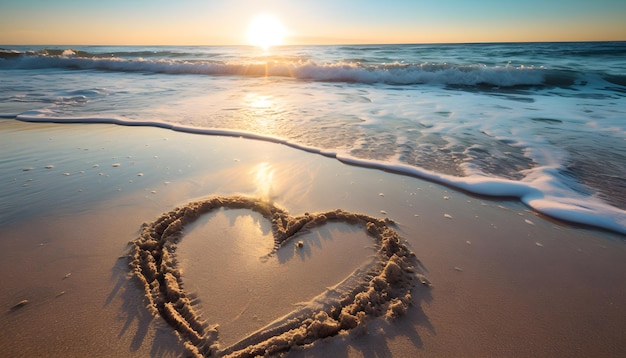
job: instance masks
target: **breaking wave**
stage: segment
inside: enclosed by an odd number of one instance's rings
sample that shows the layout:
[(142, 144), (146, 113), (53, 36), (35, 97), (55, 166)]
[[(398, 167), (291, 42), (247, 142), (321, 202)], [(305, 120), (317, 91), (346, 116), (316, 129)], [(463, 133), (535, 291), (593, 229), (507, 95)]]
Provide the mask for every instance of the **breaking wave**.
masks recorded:
[(37, 51), (0, 50), (0, 69), (43, 69), (92, 70), (124, 72), (142, 72), (178, 75), (187, 74), (216, 76), (220, 75), (285, 77), (311, 81), (401, 85), (429, 84), (467, 86), (475, 86), (479, 85), (503, 87), (569, 84), (573, 82), (570, 75), (541, 67), (504, 65), (498, 66), (480, 64), (460, 65), (444, 63), (408, 63), (400, 62), (378, 63), (364, 63), (357, 60), (345, 60), (334, 62), (317, 62), (306, 58), (290, 57), (272, 57), (261, 59), (216, 60), (206, 55), (199, 59), (182, 54), (176, 55), (168, 52), (166, 56), (148, 51), (133, 53), (94, 53), (69, 49), (61, 50), (44, 49)]

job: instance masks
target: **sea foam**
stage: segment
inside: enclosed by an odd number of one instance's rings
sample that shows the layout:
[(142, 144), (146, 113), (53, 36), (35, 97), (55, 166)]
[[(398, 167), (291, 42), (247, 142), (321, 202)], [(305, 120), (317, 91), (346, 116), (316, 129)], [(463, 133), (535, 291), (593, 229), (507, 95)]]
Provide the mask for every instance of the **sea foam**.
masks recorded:
[(167, 129), (186, 133), (238, 137), (271, 142), (336, 159), (347, 164), (389, 171), (435, 182), (473, 194), (492, 197), (516, 198), (538, 212), (563, 221), (600, 228), (620, 233), (626, 235), (626, 211), (611, 206), (592, 196), (582, 195), (573, 195), (572, 191), (565, 187), (553, 167), (539, 167), (534, 169), (532, 175), (528, 175), (522, 180), (518, 181), (474, 175), (463, 177), (448, 175), (401, 163), (358, 158), (335, 150), (326, 150), (289, 141), (281, 138), (244, 131), (191, 127), (159, 121), (136, 121), (119, 118), (94, 118), (50, 117), (36, 111), (32, 111), (17, 115), (16, 119), (27, 122), (74, 123), (97, 123), (130, 126), (146, 126)]
[(307, 60), (257, 60), (235, 61), (162, 59), (151, 59), (139, 58), (129, 59), (116, 57), (110, 58), (76, 56), (76, 51), (68, 49), (52, 55), (23, 53), (19, 56), (11, 51), (0, 64), (0, 69), (39, 69), (48, 68), (158, 73), (175, 75), (181, 74), (289, 77), (304, 80), (328, 82), (341, 82), (371, 84), (382, 83), (395, 85), (436, 84), (466, 86), (484, 85), (504, 87), (536, 85), (544, 84), (548, 72), (542, 67), (504, 65), (488, 66), (483, 64), (463, 65), (456, 65), (444, 63), (409, 63), (395, 62), (379, 64), (340, 61), (330, 63)]

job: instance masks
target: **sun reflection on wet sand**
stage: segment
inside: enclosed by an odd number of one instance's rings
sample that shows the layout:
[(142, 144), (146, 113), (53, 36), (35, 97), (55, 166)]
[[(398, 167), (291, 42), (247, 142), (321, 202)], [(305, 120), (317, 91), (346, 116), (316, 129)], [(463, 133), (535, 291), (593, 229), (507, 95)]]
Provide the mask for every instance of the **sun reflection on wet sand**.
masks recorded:
[(251, 171), (254, 176), (253, 181), (256, 187), (256, 194), (263, 200), (267, 201), (271, 201), (273, 195), (272, 191), (273, 185), (274, 170), (271, 164), (267, 162), (262, 162), (255, 166)]

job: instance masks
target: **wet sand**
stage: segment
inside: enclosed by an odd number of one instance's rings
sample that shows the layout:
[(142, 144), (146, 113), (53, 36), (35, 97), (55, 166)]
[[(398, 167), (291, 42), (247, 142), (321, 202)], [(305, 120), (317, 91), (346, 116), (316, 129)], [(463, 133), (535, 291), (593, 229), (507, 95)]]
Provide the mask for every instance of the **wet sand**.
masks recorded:
[[(433, 285), (413, 284), (410, 307), (398, 319), (374, 315), (356, 328), (291, 349), (289, 356), (552, 356), (619, 356), (626, 353), (626, 285), (626, 246), (624, 237), (547, 220), (515, 202), (473, 197), (418, 179), (342, 164), (334, 160), (265, 142), (177, 133), (160, 129), (89, 125), (30, 124), (8, 120), (0, 122), (2, 201), (0, 208), (0, 265), (3, 294), (0, 298), (4, 334), (0, 336), (0, 347), (6, 356), (180, 356), (187, 352), (173, 330), (159, 315), (153, 316), (141, 284), (131, 274), (128, 256), (145, 223), (149, 224), (174, 208), (211, 197), (240, 195), (270, 201), (293, 216), (339, 210), (396, 221), (395, 230), (421, 263), (419, 269)], [(250, 237), (269, 233), (270, 223), (246, 210), (223, 210), (202, 217), (180, 238), (178, 258), (184, 291), (194, 297), (195, 307), (208, 326), (222, 325), (224, 333), (218, 345), (225, 347), (310, 301), (315, 292), (337, 283), (357, 266), (368, 263), (377, 246), (371, 237), (340, 222), (300, 237), (302, 248), (292, 242), (263, 262), (268, 239), (260, 238), (257, 247)], [(232, 241), (248, 237), (229, 246), (212, 247), (202, 239), (219, 230)]]

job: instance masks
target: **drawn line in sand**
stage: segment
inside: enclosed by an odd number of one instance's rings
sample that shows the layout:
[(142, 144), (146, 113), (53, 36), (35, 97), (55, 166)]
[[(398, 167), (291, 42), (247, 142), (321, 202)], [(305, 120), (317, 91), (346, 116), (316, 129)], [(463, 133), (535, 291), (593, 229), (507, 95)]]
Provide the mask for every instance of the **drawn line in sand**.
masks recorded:
[[(419, 262), (414, 253), (404, 244), (395, 230), (391, 228), (393, 221), (339, 210), (293, 217), (273, 204), (256, 199), (238, 196), (225, 197), (215, 197), (187, 204), (164, 214), (152, 223), (144, 225), (140, 236), (132, 242), (130, 267), (133, 273), (143, 285), (148, 303), (148, 309), (156, 316), (160, 315), (175, 331), (190, 354), (197, 356), (247, 356), (270, 355), (286, 351), (295, 346), (305, 346), (316, 341), (363, 325), (371, 318), (381, 316), (392, 319), (407, 312), (412, 299), (411, 291), (417, 281), (426, 286), (431, 283), (423, 276), (416, 272)], [(274, 254), (282, 245), (308, 230), (333, 221), (363, 226), (365, 232), (375, 239), (377, 247), (374, 263), (358, 269), (341, 282), (285, 316), (280, 318), (229, 347), (220, 347), (217, 325), (205, 322), (195, 310), (191, 293), (184, 291), (181, 273), (174, 256), (177, 242), (182, 239), (183, 228), (197, 219), (202, 215), (219, 208), (248, 209), (259, 213), (271, 222), (275, 245), (270, 255)]]

